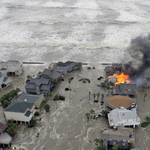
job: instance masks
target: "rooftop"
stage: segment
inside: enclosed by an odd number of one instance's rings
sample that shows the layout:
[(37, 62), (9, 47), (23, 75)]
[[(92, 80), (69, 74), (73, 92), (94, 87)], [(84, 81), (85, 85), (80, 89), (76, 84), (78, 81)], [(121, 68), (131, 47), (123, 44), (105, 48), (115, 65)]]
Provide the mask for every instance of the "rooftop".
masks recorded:
[(15, 101), (11, 103), (4, 111), (13, 112), (15, 112), (18, 113), (16, 112), (23, 113), (28, 109), (31, 109), (33, 107), (34, 103), (31, 103), (19, 101)]
[(6, 130), (7, 126), (6, 124), (0, 123), (0, 133), (4, 132)]
[(3, 134), (0, 134), (0, 144), (10, 144), (10, 143), (12, 139), (12, 138), (8, 133), (4, 132)]
[(124, 109), (122, 106), (121, 109), (119, 109), (117, 108), (109, 112), (111, 113), (108, 114), (108, 118), (110, 126), (122, 126), (135, 125), (139, 125), (140, 123), (140, 119), (137, 115), (137, 112), (134, 110), (130, 110)]
[(6, 83), (7, 85), (8, 82), (12, 82), (14, 80), (10, 77), (9, 77), (5, 74), (0, 74), (0, 83)]
[(30, 89), (36, 89), (36, 86), (40, 86), (38, 87), (42, 90), (49, 90), (50, 88), (51, 83), (50, 83), (49, 79), (39, 78), (33, 78), (26, 84), (25, 88)]
[(41, 73), (41, 77), (45, 78), (49, 78), (58, 79), (61, 75), (62, 74), (58, 72), (53, 70), (47, 69), (43, 69), (45, 70)]
[(63, 63), (65, 62), (59, 62), (58, 61), (57, 66), (61, 66), (65, 67), (73, 63), (76, 63), (72, 61), (66, 61), (68, 62)]
[(104, 130), (102, 133), (102, 139), (105, 140), (103, 139), (110, 140), (110, 139), (113, 140), (127, 140), (134, 141), (134, 131), (135, 133), (134, 129), (130, 128), (127, 128), (119, 127), (117, 130), (109, 129)]
[(121, 83), (122, 84), (117, 84), (116, 87), (113, 88), (113, 94), (122, 94), (135, 95), (136, 94), (137, 86), (136, 84), (132, 84), (131, 82), (131, 84)]
[(135, 102), (135, 101), (127, 96), (113, 96), (105, 101), (107, 102), (107, 103), (113, 107), (117, 107), (118, 108), (122, 106), (125, 108), (126, 108), (130, 107), (133, 102)]
[(28, 93), (23, 92), (17, 99), (23, 101), (27, 100), (27, 102), (33, 102), (33, 103), (39, 100), (42, 96), (42, 94), (38, 95), (26, 94)]

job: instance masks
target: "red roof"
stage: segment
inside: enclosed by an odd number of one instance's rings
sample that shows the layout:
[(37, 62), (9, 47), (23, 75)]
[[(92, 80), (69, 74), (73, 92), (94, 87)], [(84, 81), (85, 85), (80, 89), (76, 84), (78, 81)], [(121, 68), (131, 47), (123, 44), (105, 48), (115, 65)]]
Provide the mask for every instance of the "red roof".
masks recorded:
[(2, 123), (0, 123), (0, 133), (4, 132), (7, 127), (7, 125)]

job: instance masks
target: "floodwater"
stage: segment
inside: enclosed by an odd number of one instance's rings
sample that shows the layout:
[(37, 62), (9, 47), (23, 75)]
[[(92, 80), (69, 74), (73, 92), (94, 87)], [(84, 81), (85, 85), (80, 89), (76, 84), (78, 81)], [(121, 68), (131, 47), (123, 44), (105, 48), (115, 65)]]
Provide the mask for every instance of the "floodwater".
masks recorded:
[[(96, 66), (96, 69), (88, 71), (85, 66), (80, 73), (73, 72), (68, 76), (75, 76), (75, 79), (71, 82), (72, 91), (65, 93), (64, 88), (69, 85), (67, 84), (68, 75), (64, 82), (60, 83), (53, 93), (59, 93), (65, 96), (66, 98), (65, 102), (55, 102), (50, 99), (48, 101), (51, 106), (51, 112), (45, 114), (44, 109), (41, 114), (42, 120), (38, 126), (33, 129), (28, 129), (25, 127), (21, 127), (14, 139), (13, 143), (25, 145), (30, 150), (34, 149), (61, 150), (59, 149), (82, 150), (86, 149), (89, 150), (95, 149), (93, 142), (95, 138), (100, 137), (100, 132), (103, 128), (108, 126), (107, 121), (103, 118), (96, 120), (91, 120), (88, 122), (84, 114), (92, 109), (93, 109), (98, 113), (103, 109), (100, 105), (88, 100), (88, 91), (90, 90), (94, 93), (101, 92), (108, 93), (107, 91), (103, 91), (94, 84), (98, 84), (97, 79), (100, 75), (104, 76), (104, 67), (100, 64), (103, 62), (121, 62), (123, 59), (127, 61), (131, 59), (127, 49), (130, 44), (130, 41), (138, 36), (146, 36), (150, 31), (150, 4), (149, 0), (83, 0), (54, 0), (31, 0), (0, 0), (0, 60), (5, 61), (11, 59), (16, 59), (22, 61), (42, 61), (46, 63), (43, 65), (24, 65), (24, 75), (14, 79), (14, 85), (4, 91), (0, 91), (0, 95), (16, 87), (20, 87), (23, 91), (24, 88), (25, 78), (28, 74), (34, 75), (48, 66), (51, 62), (71, 60), (77, 61), (88, 62), (90, 66)], [(136, 131), (136, 145), (143, 150), (147, 150), (150, 148), (149, 137), (149, 126), (146, 130), (139, 127)], [(148, 101), (149, 93), (146, 91), (148, 95), (147, 100), (143, 103), (143, 93), (146, 92), (139, 91), (138, 102), (138, 113), (143, 122), (144, 117), (150, 115), (149, 110), (150, 102)], [(83, 77), (86, 77), (90, 79), (91, 83), (82, 84), (77, 80)], [(40, 133), (39, 137), (36, 137), (38, 131)], [(105, 98), (110, 97), (108, 94)], [(0, 120), (3, 121), (2, 115)]]

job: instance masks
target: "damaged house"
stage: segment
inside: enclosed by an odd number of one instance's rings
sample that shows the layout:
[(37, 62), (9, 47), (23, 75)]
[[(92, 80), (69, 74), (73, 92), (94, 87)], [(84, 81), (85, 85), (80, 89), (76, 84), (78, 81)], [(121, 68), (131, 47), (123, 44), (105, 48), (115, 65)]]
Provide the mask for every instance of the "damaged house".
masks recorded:
[(0, 62), (0, 71), (2, 74), (13, 75), (21, 75), (23, 71), (22, 63), (16, 60), (10, 60), (6, 62)]
[(137, 85), (136, 84), (128, 83), (130, 84), (123, 83), (119, 83), (121, 84), (116, 84), (116, 87), (113, 88), (113, 95), (126, 95), (131, 97), (135, 97), (137, 93)]

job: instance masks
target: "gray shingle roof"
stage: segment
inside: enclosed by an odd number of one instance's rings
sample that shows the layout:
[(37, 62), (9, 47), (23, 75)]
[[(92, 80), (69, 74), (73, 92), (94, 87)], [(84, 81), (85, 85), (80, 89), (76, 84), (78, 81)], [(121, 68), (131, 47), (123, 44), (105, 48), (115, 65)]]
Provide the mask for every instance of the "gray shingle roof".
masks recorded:
[(134, 138), (129, 136), (134, 136), (134, 132), (132, 131), (135, 131), (131, 128), (125, 128), (119, 127), (117, 131), (116, 129), (115, 131), (111, 129), (107, 129), (102, 132), (102, 139), (104, 139), (111, 140), (109, 139), (118, 140), (134, 140), (132, 139)]
[(40, 90), (50, 90), (51, 82), (50, 83), (49, 79), (39, 78), (33, 78), (26, 84), (25, 88), (27, 89), (31, 89), (36, 90), (36, 86), (39, 86)]
[(56, 71), (48, 69), (43, 69), (45, 70), (41, 73), (41, 77), (49, 79), (51, 78), (56, 79), (60, 78), (62, 73), (60, 73)]
[(33, 102), (33, 103), (37, 101), (39, 101), (39, 100), (42, 96), (42, 94), (38, 95), (34, 95), (28, 94), (24, 92), (17, 98), (17, 99), (22, 101), (27, 100), (27, 102)]
[(116, 87), (113, 88), (113, 94), (121, 94), (119, 95), (123, 94), (134, 95), (136, 94), (137, 86), (136, 84), (132, 84), (131, 82), (131, 84), (121, 83), (122, 84), (117, 84)]
[(27, 109), (31, 109), (33, 107), (34, 103), (22, 102), (23, 101), (19, 102), (21, 101), (15, 101), (11, 103), (5, 110), (6, 111), (13, 112), (17, 112), (24, 113)]
[(64, 63), (63, 62), (59, 62), (58, 61), (57, 66), (61, 66), (65, 67), (73, 63), (76, 63), (72, 61), (68, 61)]

